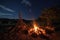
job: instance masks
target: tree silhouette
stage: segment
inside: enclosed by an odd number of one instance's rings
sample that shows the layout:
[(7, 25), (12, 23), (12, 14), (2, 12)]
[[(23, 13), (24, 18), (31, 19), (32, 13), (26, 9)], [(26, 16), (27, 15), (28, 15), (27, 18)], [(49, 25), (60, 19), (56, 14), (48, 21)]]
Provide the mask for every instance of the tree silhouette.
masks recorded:
[(47, 25), (51, 24), (51, 22), (56, 20), (56, 21), (60, 20), (60, 15), (59, 17), (60, 13), (60, 10), (59, 12), (60, 8), (59, 6), (53, 6), (55, 7), (46, 8), (42, 10), (42, 14), (41, 14), (40, 18), (48, 20), (47, 21)]

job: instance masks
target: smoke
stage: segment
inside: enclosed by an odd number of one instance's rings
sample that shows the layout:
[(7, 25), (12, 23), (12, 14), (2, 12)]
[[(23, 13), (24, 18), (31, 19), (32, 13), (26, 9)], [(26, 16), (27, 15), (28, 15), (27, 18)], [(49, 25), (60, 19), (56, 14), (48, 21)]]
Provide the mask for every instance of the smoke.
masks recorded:
[(31, 6), (31, 3), (30, 2), (26, 0), (22, 0), (21, 3), (21, 4), (25, 4), (25, 6), (28, 6), (26, 5)]
[(25, 5), (27, 10), (30, 12), (31, 12), (31, 3), (30, 2), (26, 0), (22, 0), (21, 3), (22, 4), (24, 4)]

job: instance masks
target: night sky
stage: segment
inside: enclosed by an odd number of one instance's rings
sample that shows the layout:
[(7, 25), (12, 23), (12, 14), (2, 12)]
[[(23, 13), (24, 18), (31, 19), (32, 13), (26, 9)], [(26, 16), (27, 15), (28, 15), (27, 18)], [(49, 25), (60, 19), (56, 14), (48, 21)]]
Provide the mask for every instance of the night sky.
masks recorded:
[(22, 14), (22, 18), (25, 19), (29, 20), (34, 18), (38, 18), (41, 14), (42, 9), (54, 6), (55, 5), (60, 4), (60, 2), (59, 4), (60, 0), (0, 0), (0, 18), (5, 18), (14, 19), (18, 19), (19, 17), (18, 18), (18, 14), (21, 10)]

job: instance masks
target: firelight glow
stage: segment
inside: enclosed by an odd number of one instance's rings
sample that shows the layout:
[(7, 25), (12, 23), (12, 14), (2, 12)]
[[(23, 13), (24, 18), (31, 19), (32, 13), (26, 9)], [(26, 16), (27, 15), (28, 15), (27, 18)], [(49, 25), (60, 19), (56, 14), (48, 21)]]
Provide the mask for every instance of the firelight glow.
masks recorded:
[(36, 22), (33, 22), (33, 29), (32, 27), (29, 31), (30, 34), (35, 33), (38, 35), (42, 33), (45, 35), (46, 34), (45, 30), (39, 27)]
[(35, 24), (34, 25), (34, 31), (37, 35), (40, 34), (39, 30), (40, 30), (38, 26)]
[(38, 29), (38, 28), (35, 24), (34, 27), (36, 33)]

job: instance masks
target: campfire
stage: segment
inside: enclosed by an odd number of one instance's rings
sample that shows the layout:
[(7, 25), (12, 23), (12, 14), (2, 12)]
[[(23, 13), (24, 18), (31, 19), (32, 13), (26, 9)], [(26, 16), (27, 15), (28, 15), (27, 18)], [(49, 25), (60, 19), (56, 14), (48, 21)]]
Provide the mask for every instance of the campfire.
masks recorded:
[(41, 37), (42, 35), (43, 39), (45, 37), (46, 38), (50, 38), (51, 40), (51, 35), (50, 37), (51, 33), (55, 32), (54, 31), (54, 27), (52, 27), (48, 26), (50, 27), (46, 26), (47, 27), (40, 26), (35, 22), (33, 22), (33, 27), (28, 30), (29, 35), (34, 35), (34, 38), (36, 36), (37, 37)]
[[(38, 25), (39, 24), (35, 21), (34, 20), (31, 26), (32, 27), (24, 26), (22, 24), (22, 27), (20, 31), (22, 34), (20, 35), (24, 36), (23, 35), (27, 36), (27, 38), (33, 38), (36, 39), (34, 38), (39, 39), (47, 39), (47, 40), (51, 39), (52, 35), (51, 35), (54, 31), (54, 27), (48, 26), (44, 26), (46, 27)], [(22, 37), (22, 38), (23, 38), (24, 37)]]
[(29, 34), (30, 34), (34, 33), (38, 35), (42, 33), (45, 35), (46, 34), (45, 30), (41, 28), (35, 23), (34, 22), (33, 26), (34, 27), (29, 30)]

